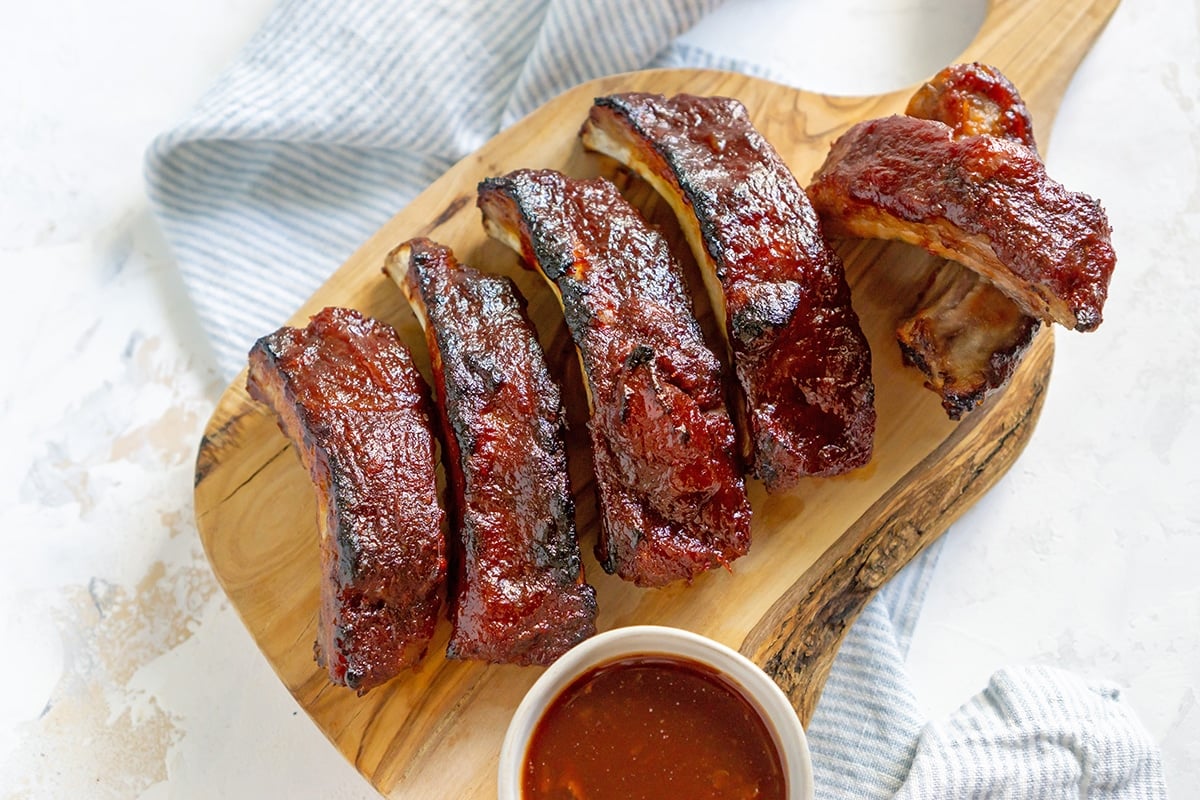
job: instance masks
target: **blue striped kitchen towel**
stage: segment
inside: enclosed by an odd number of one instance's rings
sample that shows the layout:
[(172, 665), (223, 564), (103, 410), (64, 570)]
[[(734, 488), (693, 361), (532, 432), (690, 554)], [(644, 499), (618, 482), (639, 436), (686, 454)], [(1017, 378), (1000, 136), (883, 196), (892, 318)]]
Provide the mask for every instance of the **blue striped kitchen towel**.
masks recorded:
[[(729, 62), (673, 41), (720, 0), (540, 0), (504, 4), (481, 0), (281, 0), (237, 60), (185, 119), (155, 140), (146, 158), (150, 199), (226, 377), (238, 373), (252, 340), (277, 327), (365, 239), (437, 176), (500, 130), (560, 92), (593, 77), (649, 66), (705, 66), (764, 73), (747, 64)], [(985, 691), (945, 721), (927, 722), (904, 671), (905, 653), (936, 555), (936, 545), (887, 586), (856, 622), (842, 647), (809, 731), (819, 798), (1160, 798), (1166, 796), (1157, 748), (1112, 687), (1088, 685), (1071, 675), (1043, 668), (1000, 671)]]

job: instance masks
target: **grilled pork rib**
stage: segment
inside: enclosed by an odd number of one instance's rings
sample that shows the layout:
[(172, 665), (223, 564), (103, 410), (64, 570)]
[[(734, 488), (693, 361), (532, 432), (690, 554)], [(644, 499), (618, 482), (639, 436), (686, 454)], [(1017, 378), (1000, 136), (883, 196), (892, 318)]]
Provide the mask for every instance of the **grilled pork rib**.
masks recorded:
[[(942, 397), (942, 405), (951, 419), (957, 419), (981, 404), (991, 394), (1005, 386), (1040, 327), (1040, 321), (1024, 313), (1014, 301), (982, 277), (954, 262), (945, 262), (931, 274), (912, 314), (899, 322), (896, 333), (904, 359), (927, 375), (926, 385)], [(951, 127), (954, 137), (988, 135), (1011, 139), (1036, 150), (1030, 113), (1013, 85), (995, 68), (975, 63), (948, 66), (920, 88), (909, 101), (907, 115), (939, 121)]]
[(733, 561), (748, 550), (750, 543), (750, 509), (735, 455), (735, 432), (725, 407), (718, 359), (705, 345), (679, 269), (666, 244), (606, 180), (575, 181), (553, 171), (522, 170), (480, 183), (478, 202), (488, 234), (515, 248), (529, 266), (536, 267), (556, 290), (582, 361), (592, 410), (589, 426), (601, 512), (601, 531), (596, 554), (605, 570), (644, 586), (660, 586)]
[(988, 396), (1006, 385), (1040, 327), (1039, 321), (1027, 315), (1009, 298), (975, 273), (951, 261), (946, 261), (932, 272), (918, 299), (915, 311), (899, 323), (896, 333), (904, 360), (924, 372), (927, 386), (942, 398), (942, 405), (950, 419), (958, 419), (980, 405)]
[(450, 250), (427, 239), (413, 239), (390, 253), (384, 270), (399, 285), (424, 328), (431, 359), (446, 451), (445, 463), (452, 500), (446, 504), (452, 514), (454, 579), (451, 599), (453, 630), (447, 650), (450, 657), (504, 663), (547, 665), (595, 631), (596, 599), (592, 586), (585, 584), (568, 477), (561, 392), (549, 373), (522, 299), (509, 279), (486, 275), (458, 262)]
[(304, 329), (285, 327), (259, 340), (250, 351), (247, 389), (251, 397), (274, 409), (281, 430), (294, 444), (316, 487), (323, 577), (316, 656), (334, 681), (364, 693), (421, 659), (432, 636), (445, 587), (446, 563), (441, 511), (436, 494), (434, 441), (428, 414), (428, 389), (393, 328), (350, 309), (328, 308), (315, 315)]
[(755, 475), (771, 490), (786, 489), (806, 475), (835, 475), (863, 465), (870, 459), (875, 419), (869, 348), (854, 310), (841, 261), (825, 241), (807, 196), (776, 152), (753, 127), (741, 102), (727, 98), (627, 93), (597, 99), (580, 134), (585, 146), (623, 162), (650, 183), (671, 204), (690, 242), (727, 339), (742, 396)]
[(990, 135), (954, 136), (954, 129), (941, 122), (905, 116), (893, 116), (856, 124), (837, 140), (807, 191), (831, 235), (903, 240), (971, 268), (1010, 296), (1031, 316), (1086, 332), (1100, 325), (1108, 283), (1115, 263), (1108, 220), (1098, 202), (1085, 195), (1069, 191), (1048, 177), (1038, 154), (1022, 143)]
[(1027, 107), (1013, 84), (996, 68), (977, 62), (947, 66), (916, 91), (908, 103), (906, 114), (911, 117), (939, 121), (951, 127), (954, 137), (988, 135), (1016, 141), (1036, 151), (1032, 119)]

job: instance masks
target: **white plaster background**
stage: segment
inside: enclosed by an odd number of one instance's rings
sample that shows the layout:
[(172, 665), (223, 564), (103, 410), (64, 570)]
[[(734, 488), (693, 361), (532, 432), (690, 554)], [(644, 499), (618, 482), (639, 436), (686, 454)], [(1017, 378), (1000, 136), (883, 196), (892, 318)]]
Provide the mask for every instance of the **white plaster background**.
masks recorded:
[[(168, 251), (147, 211), (141, 173), (142, 152), (152, 137), (182, 115), (266, 15), (270, 0), (45, 0), (6, 6), (0, 36), (0, 272), (9, 288), (0, 326), (0, 649), (0, 798), (374, 797), (373, 792), (326, 742), (277, 682), (213, 580), (196, 537), (191, 508), (192, 463), (200, 432), (221, 389)], [(1200, 786), (1200, 482), (1198, 425), (1200, 252), (1200, 3), (1125, 0), (1066, 94), (1047, 159), (1053, 176), (1102, 198), (1113, 222), (1119, 259), (1103, 328), (1091, 335), (1059, 334), (1051, 390), (1033, 441), (1007, 477), (950, 531), (908, 662), (930, 715), (949, 712), (1006, 663), (1045, 662), (1118, 683), (1162, 747), (1173, 796), (1196, 797)], [(981, 4), (936, 0), (856, 0), (844, 3), (734, 0), (689, 35), (697, 43), (770, 62), (813, 91), (871, 92), (910, 84), (952, 58), (980, 17)]]

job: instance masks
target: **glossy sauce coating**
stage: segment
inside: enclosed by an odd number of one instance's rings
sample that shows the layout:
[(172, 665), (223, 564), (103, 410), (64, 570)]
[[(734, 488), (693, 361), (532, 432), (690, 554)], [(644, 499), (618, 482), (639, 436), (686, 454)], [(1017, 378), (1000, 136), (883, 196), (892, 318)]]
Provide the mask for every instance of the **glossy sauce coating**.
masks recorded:
[(728, 680), (703, 664), (669, 657), (633, 657), (603, 664), (580, 676), (551, 703), (535, 727), (527, 751), (522, 800), (661, 800), (666, 797), (693, 800), (784, 800), (787, 788), (781, 757), (762, 716)]
[(1107, 217), (1096, 200), (1069, 190), (1049, 178), (1037, 153), (1021, 143), (989, 135), (955, 137), (952, 128), (940, 122), (896, 115), (855, 125), (836, 141), (808, 191), (832, 234), (901, 239), (968, 266), (1001, 288), (1030, 315), (1082, 331), (1092, 330), (1102, 322), (1102, 309), (1115, 260)]
[[(905, 362), (919, 368), (927, 377), (926, 385), (942, 397), (942, 405), (951, 419), (959, 419), (1007, 383), (1042, 324), (1026, 313), (1010, 298), (977, 273), (947, 261), (930, 276), (912, 314), (899, 322), (896, 333)], [(988, 135), (1014, 140), (1036, 150), (1030, 113), (1013, 84), (996, 68), (976, 62), (946, 66), (912, 96), (905, 112), (910, 116), (939, 121), (951, 127), (954, 137)]]
[(437, 501), (433, 434), (429, 416), (428, 389), (394, 329), (348, 308), (325, 308), (303, 329), (285, 327), (259, 340), (249, 354), (248, 394), (275, 410), (281, 429), (296, 447), (317, 491), (322, 571), (321, 596), (316, 654), (333, 681), (364, 693), (421, 659), (433, 634), (445, 587), (446, 567), (442, 511)]
[(1014, 85), (996, 68), (980, 63), (964, 63), (947, 66), (914, 93), (906, 109), (907, 116), (939, 121), (951, 127), (954, 137), (981, 135), (995, 136), (1019, 142), (1036, 151), (1031, 114)]
[(535, 265), (556, 288), (584, 367), (592, 404), (589, 426), (601, 513), (601, 531), (596, 554), (604, 568), (640, 585), (658, 586), (728, 564), (748, 550), (750, 543), (750, 509), (735, 453), (735, 432), (725, 407), (718, 358), (706, 347), (679, 269), (663, 237), (649, 227), (609, 181), (601, 179), (578, 181), (553, 171), (521, 170), (480, 184), (479, 203), (489, 233), (514, 246), (529, 265)]
[(863, 465), (870, 459), (875, 418), (869, 347), (856, 316), (841, 261), (823, 238), (816, 215), (800, 185), (770, 144), (754, 128), (742, 103), (730, 98), (630, 93), (598, 98), (581, 133), (585, 145), (623, 161), (652, 183), (671, 204), (689, 237), (699, 263), (716, 281), (709, 284), (714, 306), (722, 310), (729, 345), (744, 402), (755, 474), (772, 490), (789, 488), (803, 476), (839, 474)]
[(568, 477), (561, 392), (549, 372), (518, 290), (507, 278), (486, 275), (458, 262), (449, 249), (424, 238), (402, 244), (388, 258), (387, 271), (400, 285), (423, 324), (430, 353), (447, 451), (445, 462), (453, 499), (451, 507), (456, 579), (451, 592), (453, 630), (447, 650), (450, 657), (502, 663), (548, 664), (595, 631), (596, 598), (592, 586), (585, 584)]

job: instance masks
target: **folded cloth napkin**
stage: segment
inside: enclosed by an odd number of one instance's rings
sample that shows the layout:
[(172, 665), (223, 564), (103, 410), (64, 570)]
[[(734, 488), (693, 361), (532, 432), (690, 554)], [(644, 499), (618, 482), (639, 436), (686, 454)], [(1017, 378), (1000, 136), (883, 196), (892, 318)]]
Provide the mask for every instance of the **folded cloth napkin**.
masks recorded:
[[(704, 66), (767, 74), (750, 64), (732, 62), (674, 41), (720, 0), (544, 0), (507, 4), (481, 0), (281, 0), (237, 60), (183, 122), (156, 139), (146, 157), (150, 199), (226, 377), (240, 371), (251, 342), (280, 325), (358, 245), (437, 176), (506, 126), (565, 89), (593, 77), (650, 66)], [(808, 731), (819, 798), (1156, 798), (1166, 796), (1157, 749), (1112, 688), (1092, 687), (1065, 673), (1035, 669), (1004, 671), (978, 696), (944, 722), (927, 724), (904, 671), (907, 646), (936, 557), (936, 545), (886, 586), (849, 631)]]

